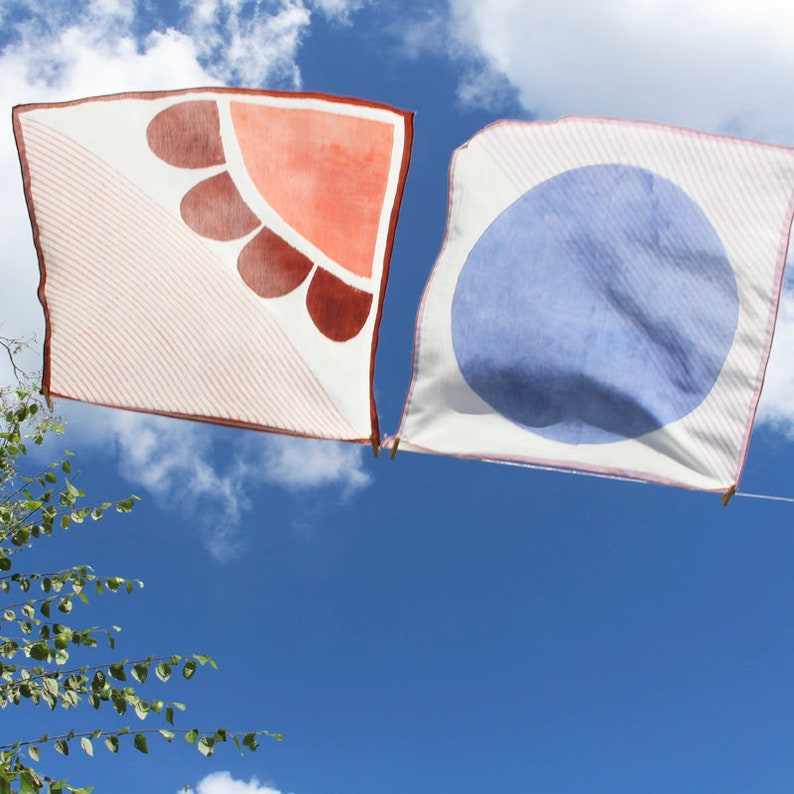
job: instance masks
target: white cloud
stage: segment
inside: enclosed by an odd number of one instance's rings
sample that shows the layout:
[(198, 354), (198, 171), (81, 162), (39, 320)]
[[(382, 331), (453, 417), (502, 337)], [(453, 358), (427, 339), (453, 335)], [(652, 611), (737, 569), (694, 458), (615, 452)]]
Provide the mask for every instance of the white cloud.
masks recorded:
[(788, 292), (782, 296), (776, 328), (772, 353), (766, 375), (756, 421), (773, 426), (794, 440), (794, 362), (792, 355), (794, 348), (794, 293)]
[(351, 15), (368, 4), (372, 0), (309, 0), (312, 6), (321, 10), (326, 17), (335, 20), (344, 24), (348, 24), (351, 20)]
[(482, 58), (493, 75), (505, 75), (518, 90), (523, 106), (543, 117), (554, 117), (568, 113), (643, 118), (713, 130), (729, 130), (755, 137), (794, 141), (794, 119), (787, 104), (780, 99), (789, 94), (794, 58), (789, 36), (794, 20), (794, 5), (780, 0), (724, 0), (570, 0), (561, 4), (558, 0), (450, 0), (452, 41), (473, 56)]
[(263, 474), (265, 481), (296, 491), (326, 486), (339, 486), (343, 497), (369, 484), (371, 478), (361, 467), (361, 447), (318, 440), (302, 439), (283, 436), (275, 436), (268, 439), (263, 451)]
[(182, 3), (189, 10), (184, 27), (197, 46), (200, 60), (211, 74), (226, 83), (240, 83), (249, 87), (259, 87), (270, 81), (282, 83), (291, 88), (300, 87), (300, 74), (296, 59), (301, 40), (308, 30), (310, 22), (310, 13), (300, 0), (283, 0), (277, 3), (258, 0), (251, 5), (243, 3), (239, 0), (202, 0), (198, 3)]
[(81, 442), (101, 449), (117, 460), (120, 472), (134, 489), (144, 488), (164, 509), (176, 509), (198, 524), (208, 551), (219, 561), (231, 559), (239, 552), (239, 530), (242, 518), (250, 504), (245, 491), (246, 471), (240, 462), (233, 461), (224, 468), (219, 465), (213, 447), (213, 436), (209, 430), (186, 421), (72, 403), (59, 403), (56, 407), (65, 413), (69, 425), (70, 446), (79, 448)]
[(333, 489), (332, 501), (344, 499), (370, 483), (370, 477), (363, 468), (363, 447), (332, 442), (217, 429), (187, 421), (66, 402), (55, 406), (66, 413), (72, 448), (81, 441), (117, 456), (120, 473), (135, 488), (145, 488), (164, 509), (177, 509), (197, 524), (209, 553), (219, 561), (231, 560), (239, 553), (242, 542), (240, 527), (251, 506), (250, 494), (263, 484), (277, 486), (295, 492), (311, 489)]
[(189, 794), (282, 794), (279, 790), (260, 783), (256, 778), (252, 778), (248, 783), (232, 778), (229, 772), (223, 771), (210, 774), (201, 780), (194, 791), (190, 790)]
[(459, 75), (458, 98), (463, 106), (481, 108), (497, 113), (515, 101), (516, 90), (506, 75), (484, 55), (476, 40), (466, 35), (456, 15), (443, 6), (434, 6), (421, 5), (401, 14), (388, 25), (389, 33), (400, 42), (400, 53), (404, 58), (415, 59), (429, 53), (435, 56), (446, 56), (456, 63)]

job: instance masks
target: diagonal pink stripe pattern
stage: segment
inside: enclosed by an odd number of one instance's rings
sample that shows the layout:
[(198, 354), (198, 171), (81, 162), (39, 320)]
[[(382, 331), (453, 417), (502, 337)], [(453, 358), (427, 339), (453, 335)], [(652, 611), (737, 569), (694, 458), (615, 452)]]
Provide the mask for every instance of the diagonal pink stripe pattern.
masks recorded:
[(44, 290), (50, 319), (50, 390), (52, 394), (106, 405), (323, 438), (361, 441), (363, 434), (351, 425), (260, 300), (184, 225), (106, 163), (64, 135), (40, 123), (23, 119), (25, 144), (45, 266)]

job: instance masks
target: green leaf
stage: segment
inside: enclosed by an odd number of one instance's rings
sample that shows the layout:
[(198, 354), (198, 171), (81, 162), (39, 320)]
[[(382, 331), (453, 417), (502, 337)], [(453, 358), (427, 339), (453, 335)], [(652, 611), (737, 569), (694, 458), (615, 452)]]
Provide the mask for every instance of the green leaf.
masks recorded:
[(134, 503), (139, 497), (133, 495), (129, 498), (124, 500), (119, 501), (116, 505), (116, 510), (121, 513), (128, 513), (133, 509)]
[(22, 794), (35, 794), (41, 788), (35, 783), (33, 770), (26, 768), (20, 771), (20, 782)]
[(82, 737), (80, 741), (81, 747), (89, 756), (93, 757), (93, 746), (91, 741), (86, 737)]
[(135, 735), (134, 740), (134, 747), (142, 753), (147, 754), (148, 752), (148, 748), (146, 736), (140, 733)]
[(162, 662), (157, 665), (156, 670), (156, 674), (159, 680), (163, 682), (168, 681), (171, 676), (172, 670), (171, 665), (164, 662)]
[(184, 737), (187, 742), (191, 744), (195, 744), (198, 740), (199, 736), (199, 731), (196, 729), (191, 729), (185, 733)]
[[(29, 527), (24, 526), (19, 528), (12, 538), (13, 545), (22, 546), (29, 542), (31, 532)], [(39, 507), (42, 504), (37, 503)]]
[(159, 733), (169, 742), (173, 740), (175, 736), (175, 732), (165, 729), (159, 729)]
[(200, 753), (206, 757), (208, 757), (212, 755), (214, 751), (214, 741), (211, 737), (205, 736), (198, 741), (197, 747)]
[(104, 741), (105, 744), (108, 750), (113, 753), (118, 753), (119, 744), (119, 740), (117, 736), (107, 736)]
[(59, 753), (65, 756), (69, 756), (69, 747), (68, 742), (62, 739), (59, 739), (54, 742), (54, 749)]
[(133, 666), (131, 670), (131, 674), (134, 679), (140, 683), (145, 683), (148, 676), (150, 662), (145, 662), (143, 663), (139, 663)]
[(127, 709), (127, 702), (125, 698), (117, 693), (113, 695), (112, 700), (114, 710), (120, 715), (125, 714)]
[(43, 661), (47, 659), (49, 654), (47, 645), (41, 641), (31, 646), (29, 650), (30, 657), (38, 661)]
[(217, 669), (217, 665), (214, 660), (211, 656), (198, 654), (194, 654), (193, 657), (195, 659), (203, 666), (206, 664), (210, 664), (214, 669)]
[(40, 759), (40, 751), (37, 745), (31, 745), (28, 749), (28, 754), (33, 761), (37, 763)]
[(127, 681), (124, 665), (124, 663), (118, 663), (109, 666), (108, 669), (109, 674), (115, 679), (121, 681)]
[(182, 672), (183, 676), (186, 680), (190, 680), (194, 675), (197, 669), (197, 665), (196, 661), (192, 659), (189, 659), (185, 661)]

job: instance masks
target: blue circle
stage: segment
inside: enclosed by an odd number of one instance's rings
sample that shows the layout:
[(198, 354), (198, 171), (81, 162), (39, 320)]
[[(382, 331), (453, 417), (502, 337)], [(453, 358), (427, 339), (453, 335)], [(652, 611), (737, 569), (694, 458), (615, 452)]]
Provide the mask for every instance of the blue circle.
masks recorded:
[(654, 172), (631, 166), (611, 164), (575, 168), (545, 181), (524, 194), (498, 216), (472, 247), (458, 280), (452, 306), (452, 347), (467, 384), (499, 414), (547, 438), (568, 443), (606, 443), (643, 435), (684, 417), (698, 406), (713, 387), (731, 347), (738, 322), (739, 302), (734, 274), (718, 234), (697, 204), (679, 187)]

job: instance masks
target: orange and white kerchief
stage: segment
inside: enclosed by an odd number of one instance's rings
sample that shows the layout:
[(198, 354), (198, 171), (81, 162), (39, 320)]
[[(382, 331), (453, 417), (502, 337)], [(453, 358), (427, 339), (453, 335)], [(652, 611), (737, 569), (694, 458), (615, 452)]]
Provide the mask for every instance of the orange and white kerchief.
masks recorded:
[(14, 109), (14, 125), (41, 274), (39, 294), (46, 314), (44, 390), (52, 395), (118, 407), (306, 436), (366, 442), (379, 433), (372, 384), (377, 334), (398, 212), (408, 167), (412, 134), (412, 115), (378, 104), (321, 95), (221, 89), (115, 95), (55, 104), (24, 105)]

